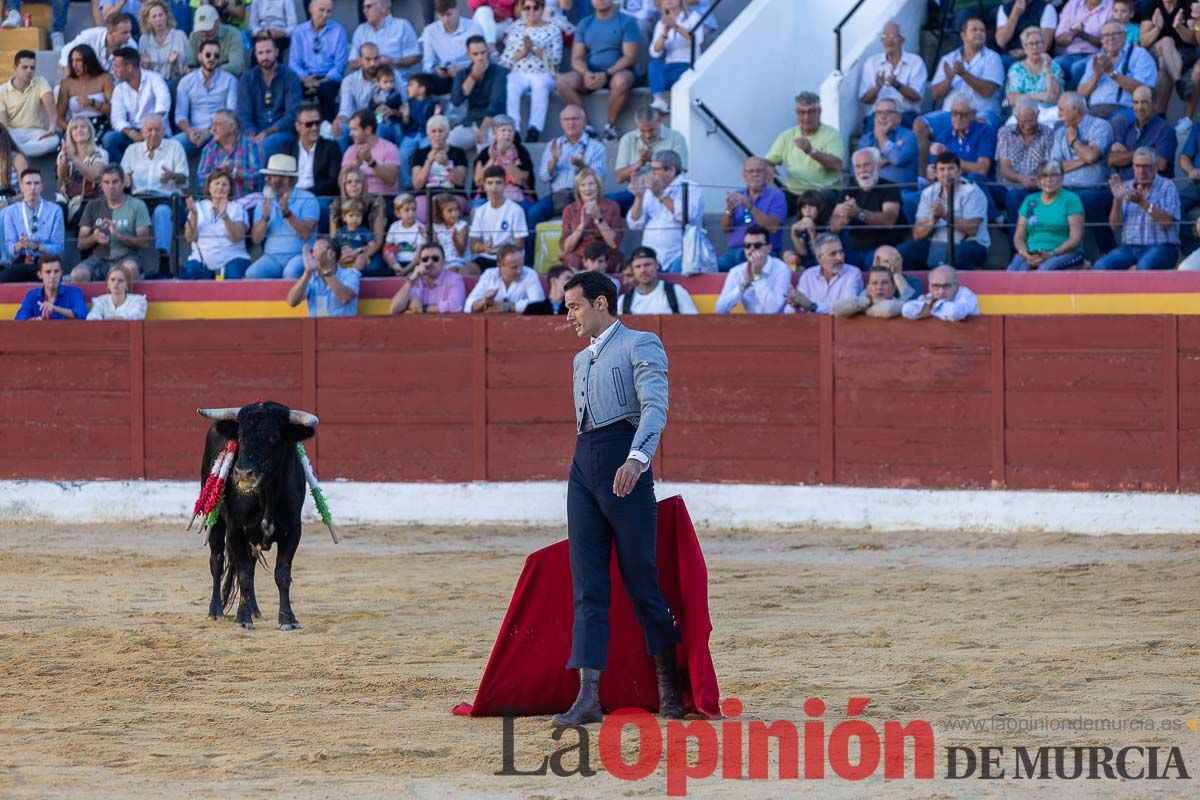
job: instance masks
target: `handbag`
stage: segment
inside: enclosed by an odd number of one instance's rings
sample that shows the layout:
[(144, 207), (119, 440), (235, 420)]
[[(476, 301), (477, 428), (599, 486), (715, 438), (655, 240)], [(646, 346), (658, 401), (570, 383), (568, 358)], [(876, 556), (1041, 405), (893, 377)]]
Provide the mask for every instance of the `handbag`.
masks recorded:
[(715, 248), (700, 225), (690, 224), (683, 231), (682, 246), (682, 263), (681, 270), (683, 275), (691, 275), (718, 272), (718, 262)]

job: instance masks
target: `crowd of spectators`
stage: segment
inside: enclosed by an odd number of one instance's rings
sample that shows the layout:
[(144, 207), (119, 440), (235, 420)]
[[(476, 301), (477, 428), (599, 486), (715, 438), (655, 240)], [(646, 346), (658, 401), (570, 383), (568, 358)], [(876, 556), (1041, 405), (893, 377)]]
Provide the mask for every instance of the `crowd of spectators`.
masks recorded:
[[(16, 52), (11, 80), (0, 86), (0, 172), (13, 198), (0, 215), (0, 282), (42, 280), (44, 296), (57, 299), (40, 268), (76, 240), (81, 258), (59, 270), (60, 280), (123, 282), (172, 274), (177, 230), (189, 248), (175, 272), (181, 279), (280, 279), (294, 282), (287, 301), (322, 315), (354, 314), (360, 277), (408, 277), (392, 309), (407, 312), (560, 313), (554, 289), (579, 269), (624, 274), (628, 311), (695, 309), (686, 292), (658, 275), (681, 271), (690, 227), (704, 222), (703, 190), (687, 176), (688, 143), (663, 123), (671, 87), (703, 41), (703, 0), (595, 0), (577, 25), (566, 20), (573, 0), (471, 0), (472, 17), (460, 15), (458, 0), (432, 0), (436, 19), (421, 30), (392, 13), (391, 0), (364, 0), (361, 23), (352, 33), (333, 18), (333, 0), (264, 0), (205, 3), (149, 0), (98, 6), (94, 25), (61, 46), (58, 91), (36, 73), (35, 53)], [(940, 296), (902, 273), (937, 265), (973, 270), (987, 265), (994, 234), (1009, 238), (1012, 270), (1173, 268), (1200, 243), (1199, 126), (1192, 126), (1176, 167), (1176, 140), (1191, 120), (1166, 116), (1174, 92), (1192, 113), (1200, 95), (1200, 5), (1174, 0), (1011, 0), (995, 3), (955, 2), (957, 38), (930, 72), (894, 22), (880, 33), (882, 52), (864, 62), (859, 93), (864, 124), (847, 159), (842, 132), (822, 122), (819, 95), (803, 90), (795, 97), (796, 126), (780, 132), (766, 153), (745, 160), (742, 187), (727, 192), (719, 227), (727, 245), (717, 267), (727, 274), (717, 312), (898, 314), (925, 298), (919, 316), (934, 315), (960, 291), (952, 269)], [(558, 256), (548, 299), (530, 264), (541, 237), (555, 236)], [(634, 130), (617, 130), (641, 70), (651, 99), (633, 110)], [(53, 197), (29, 161), (57, 152)], [(606, 90), (607, 118), (588, 120), (582, 97)], [(551, 93), (561, 100), (559, 136), (544, 135)], [(135, 313), (140, 304), (122, 291), (105, 313)], [(461, 277), (480, 276), (469, 294), (461, 292)], [(626, 262), (629, 231), (641, 245)]]

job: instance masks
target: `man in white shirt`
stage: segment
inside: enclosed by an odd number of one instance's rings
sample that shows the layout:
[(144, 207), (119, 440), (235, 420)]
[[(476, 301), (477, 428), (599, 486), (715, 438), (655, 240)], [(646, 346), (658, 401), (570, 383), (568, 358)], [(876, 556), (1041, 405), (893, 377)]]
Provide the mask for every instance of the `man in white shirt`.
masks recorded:
[(464, 303), (464, 313), (522, 313), (530, 302), (543, 300), (545, 296), (538, 273), (523, 263), (524, 257), (523, 249), (510, 244), (501, 246), (497, 251), (498, 268), (485, 271), (479, 278)]
[(635, 249), (631, 255), (630, 268), (632, 272), (633, 289), (619, 296), (617, 307), (621, 314), (697, 314), (698, 310), (691, 296), (683, 286), (661, 280), (659, 276), (659, 266), (656, 253), (650, 248), (642, 246)]
[(747, 260), (731, 269), (716, 303), (716, 313), (721, 314), (730, 313), (740, 304), (747, 314), (775, 314), (783, 311), (791, 288), (791, 271), (783, 261), (771, 255), (772, 248), (768, 231), (756, 224), (748, 227), (744, 239), (743, 245)]
[[(880, 37), (884, 52), (869, 57), (863, 65), (860, 83), (860, 101), (866, 109), (871, 109), (881, 100), (893, 100), (901, 114), (901, 124), (910, 128), (920, 110), (927, 82), (927, 73), (924, 61), (918, 54), (904, 51), (905, 39), (898, 24), (889, 21), (884, 27)], [(864, 130), (871, 128), (870, 123), (865, 121)]]
[[(377, 46), (380, 66), (392, 66), (397, 74), (397, 86), (403, 86), (416, 64), (420, 63), (422, 54), (415, 30), (408, 20), (392, 15), (392, 0), (363, 0), (362, 9), (365, 20), (355, 29), (351, 42), (350, 51), (352, 55), (360, 53), (362, 45), (369, 43)], [(361, 69), (363, 65), (358, 58), (352, 58), (347, 69)]]
[(103, 136), (102, 144), (109, 156), (109, 163), (120, 163), (123, 153), (132, 143), (142, 141), (142, 135), (138, 129), (141, 121), (149, 113), (159, 114), (164, 121), (164, 129), (167, 136), (171, 135), (170, 127), (165, 121), (170, 109), (171, 101), (170, 92), (163, 78), (157, 72), (141, 69), (139, 52), (134, 48), (126, 46), (119, 49), (114, 53), (113, 76), (119, 81), (113, 90), (111, 118), (112, 129)]
[[(908, 269), (919, 269), (930, 263), (936, 264), (946, 262), (949, 256), (948, 240), (953, 235), (955, 244), (954, 267), (961, 269), (982, 268), (986, 263), (991, 240), (987, 227), (987, 198), (982, 189), (974, 183), (962, 180), (961, 163), (957, 154), (945, 150), (936, 156), (934, 165), (936, 181), (921, 191), (911, 239), (898, 248)], [(951, 215), (955, 224), (950, 227)], [(953, 203), (953, 216), (949, 211)]]
[(151, 211), (155, 244), (161, 259), (168, 257), (174, 232), (173, 217), (174, 198), (179, 196), (188, 182), (189, 172), (187, 156), (181, 144), (173, 139), (165, 139), (165, 128), (162, 116), (152, 112), (143, 118), (141, 128), (141, 140), (130, 145), (122, 157), (121, 165), (126, 174), (125, 179), (131, 194), (141, 199)]
[(93, 48), (101, 64), (108, 72), (113, 70), (115, 52), (128, 44), (132, 36), (133, 18), (130, 14), (123, 12), (108, 15), (104, 25), (85, 29), (61, 50), (59, 66), (65, 71), (69, 68), (70, 53), (75, 47), (85, 44)]
[(863, 289), (862, 273), (859, 267), (845, 263), (845, 251), (838, 235), (825, 233), (818, 236), (814, 245), (819, 264), (806, 269), (801, 275), (795, 292), (789, 297), (785, 313), (807, 313), (832, 314), (834, 305), (840, 301), (857, 297)]
[(980, 311), (976, 295), (967, 287), (958, 285), (956, 269), (947, 265), (941, 265), (932, 270), (929, 275), (930, 292), (905, 303), (902, 309), (902, 316), (912, 320), (932, 317), (949, 322), (960, 321), (971, 316), (978, 316)]
[(499, 166), (488, 166), (483, 172), (483, 185), (487, 201), (475, 208), (470, 226), (469, 250), (473, 257), (473, 262), (480, 272), (496, 266), (498, 247), (512, 243), (523, 250), (529, 233), (524, 212), (520, 206), (504, 195), (506, 174), (504, 168)]
[[(630, 185), (635, 199), (626, 216), (627, 227), (631, 230), (645, 230), (641, 243), (658, 252), (663, 272), (680, 272), (682, 267), (682, 249), (685, 209), (687, 224), (702, 225), (703, 209), (702, 191), (699, 185), (686, 179), (683, 175), (682, 159), (676, 151), (663, 149), (654, 154), (645, 188), (641, 190), (639, 177), (635, 176)], [(687, 188), (686, 204), (684, 194), (685, 184)]]

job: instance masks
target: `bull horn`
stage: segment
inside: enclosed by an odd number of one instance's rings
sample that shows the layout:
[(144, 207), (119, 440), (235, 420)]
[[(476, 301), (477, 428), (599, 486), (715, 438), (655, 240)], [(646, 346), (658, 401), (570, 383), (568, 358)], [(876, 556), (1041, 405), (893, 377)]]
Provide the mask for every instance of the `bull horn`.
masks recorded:
[(315, 415), (304, 411), (293, 409), (289, 411), (289, 422), (295, 424), (303, 425), (307, 427), (314, 428), (318, 425), (319, 421)]
[(236, 420), (240, 411), (240, 407), (230, 407), (226, 408), (198, 408), (197, 413), (202, 416), (213, 420), (224, 421), (229, 421)]

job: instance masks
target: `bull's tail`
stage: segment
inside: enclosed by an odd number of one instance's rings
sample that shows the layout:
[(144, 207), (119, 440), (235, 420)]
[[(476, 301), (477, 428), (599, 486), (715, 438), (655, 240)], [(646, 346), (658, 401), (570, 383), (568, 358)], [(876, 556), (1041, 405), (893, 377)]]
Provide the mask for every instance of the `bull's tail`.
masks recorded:
[(237, 576), (236, 561), (230, 542), (230, 538), (227, 534), (225, 544), (225, 556), (222, 576), (221, 599), (224, 614), (228, 613), (239, 594)]

